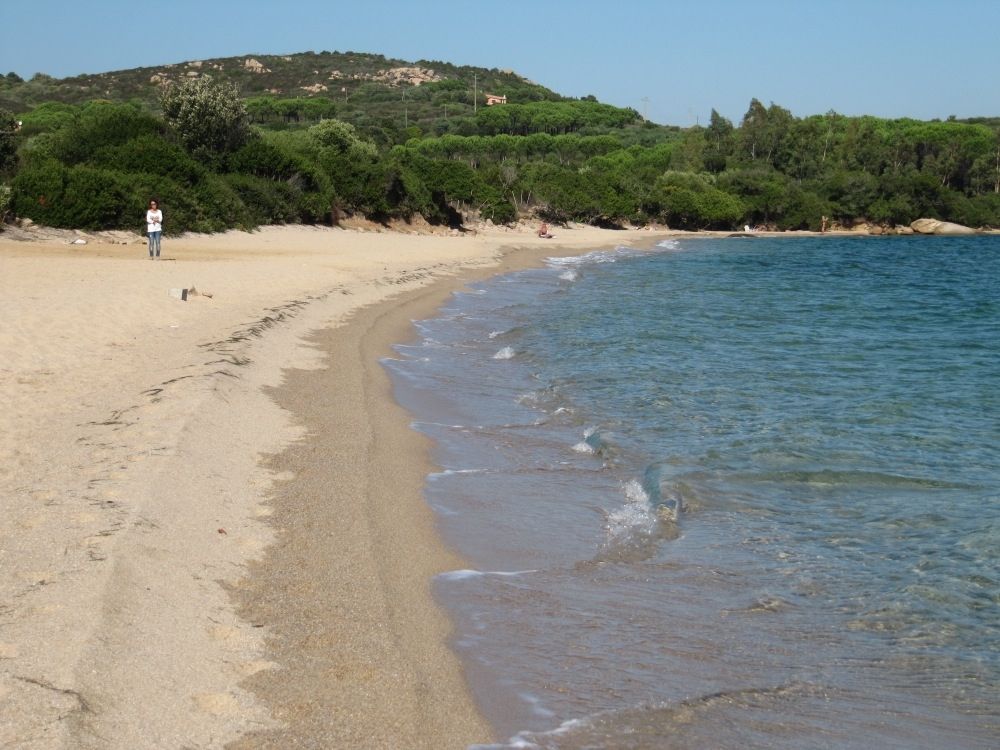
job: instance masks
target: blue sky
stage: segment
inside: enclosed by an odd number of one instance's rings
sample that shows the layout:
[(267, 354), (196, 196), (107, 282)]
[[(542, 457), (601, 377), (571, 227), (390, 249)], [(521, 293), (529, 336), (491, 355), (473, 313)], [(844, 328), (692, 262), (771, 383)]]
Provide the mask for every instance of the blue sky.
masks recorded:
[(183, 0), (164, 2), (5, 0), (0, 25), (0, 73), (14, 71), (26, 78), (39, 71), (59, 77), (214, 57), (328, 50), (373, 52), (407, 60), (434, 59), (486, 67), (510, 68), (567, 96), (596, 95), (601, 101), (645, 111), (656, 122), (683, 125), (706, 122), (712, 108), (738, 123), (753, 97), (784, 106), (800, 117), (833, 109), (843, 114), (925, 118), (1000, 116), (1000, 0), (689, 0), (685, 2), (633, 0), (551, 0), (491, 2), (354, 0), (245, 0), (239, 3)]

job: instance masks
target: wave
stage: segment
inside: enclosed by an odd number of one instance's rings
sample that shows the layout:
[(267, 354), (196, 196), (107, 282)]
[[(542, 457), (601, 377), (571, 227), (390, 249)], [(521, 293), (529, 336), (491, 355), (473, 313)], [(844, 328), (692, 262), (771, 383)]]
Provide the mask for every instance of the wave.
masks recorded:
[(594, 251), (577, 256), (551, 257), (545, 259), (545, 263), (550, 267), (557, 268), (594, 264), (614, 263), (623, 258), (638, 254), (635, 249), (617, 245), (614, 249)]
[(479, 474), (489, 473), (490, 470), (486, 469), (445, 469), (437, 472), (432, 472), (427, 475), (427, 480), (432, 481), (447, 477), (460, 475)]
[(677, 240), (672, 239), (668, 239), (660, 242), (655, 245), (655, 247), (660, 249), (667, 250), (677, 250), (681, 249), (681, 243)]
[[(634, 706), (624, 709), (605, 711), (565, 721), (556, 728), (543, 732), (521, 731), (505, 743), (470, 746), (470, 750), (551, 750), (626, 747), (638, 750), (683, 748), (712, 746), (726, 736), (725, 746), (747, 746), (746, 720), (752, 714), (756, 732), (775, 731), (774, 737), (785, 737), (789, 730), (788, 715), (797, 709), (803, 711), (803, 702), (822, 704), (829, 698), (829, 688), (800, 682), (770, 687), (753, 687), (709, 693), (676, 702)], [(801, 727), (803, 746), (811, 746), (822, 733), (822, 721), (809, 722), (803, 719)]]
[(471, 569), (461, 569), (459, 570), (449, 571), (438, 574), (436, 578), (445, 581), (460, 581), (490, 576), (491, 577), (515, 577), (534, 573), (538, 570), (504, 571), (482, 571)]
[(608, 460), (613, 458), (621, 451), (616, 444), (611, 433), (601, 431), (596, 427), (589, 427), (584, 431), (582, 440), (573, 445), (572, 449), (576, 452), (595, 455)]
[(491, 331), (488, 335), (489, 340), (493, 340), (506, 337), (523, 332), (525, 330), (525, 326), (516, 326), (506, 329)]
[(502, 348), (494, 354), (492, 358), (496, 360), (508, 360), (513, 359), (516, 355), (516, 351), (511, 347), (507, 346)]

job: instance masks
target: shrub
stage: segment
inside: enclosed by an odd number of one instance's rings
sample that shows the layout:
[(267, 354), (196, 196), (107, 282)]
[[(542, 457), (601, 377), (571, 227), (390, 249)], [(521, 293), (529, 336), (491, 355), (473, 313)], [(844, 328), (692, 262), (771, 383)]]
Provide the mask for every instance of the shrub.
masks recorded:
[(51, 132), (71, 123), (76, 118), (79, 108), (59, 102), (45, 102), (26, 114), (21, 115), (22, 122), (21, 135), (27, 137), (42, 133)]
[(95, 152), (90, 160), (94, 165), (123, 172), (152, 174), (165, 176), (184, 184), (193, 185), (204, 175), (206, 170), (186, 153), (183, 149), (159, 135), (144, 135), (119, 145), (106, 147)]
[(13, 185), (15, 210), (18, 214), (50, 226), (69, 228), (96, 229), (116, 228), (122, 225), (130, 209), (130, 192), (126, 183), (118, 173), (86, 166), (75, 166), (68, 169), (55, 162), (46, 162), (31, 169), (24, 170), (16, 176)]
[(83, 165), (78, 165), (68, 170), (66, 183), (62, 198), (63, 226), (87, 229), (111, 229), (121, 226), (130, 209), (129, 193), (126, 183), (118, 173)]
[(6, 110), (0, 109), (0, 172), (4, 171), (16, 163), (16, 134), (17, 124), (12, 114)]
[(376, 146), (369, 141), (363, 139), (358, 135), (354, 126), (348, 123), (337, 120), (332, 119), (323, 121), (308, 129), (309, 135), (316, 144), (322, 148), (330, 149), (339, 154), (345, 154), (358, 159), (375, 158), (378, 152)]
[(163, 135), (164, 129), (162, 121), (132, 105), (122, 105), (103, 102), (93, 102), (81, 108), (77, 117), (53, 133), (52, 154), (67, 165), (88, 162), (94, 154), (106, 148), (120, 145), (140, 136)]
[(249, 211), (237, 192), (224, 177), (209, 173), (191, 189), (199, 207), (199, 227), (197, 231), (213, 232), (235, 227), (243, 229), (250, 229), (256, 226)]
[(2, 225), (6, 220), (11, 210), (13, 204), (12, 197), (12, 190), (10, 186), (0, 184), (0, 229), (2, 229)]
[(53, 226), (63, 226), (59, 219), (67, 170), (63, 165), (52, 159), (40, 161), (19, 171), (12, 181), (12, 200), (14, 212), (17, 216), (29, 218), (38, 223)]
[(297, 217), (295, 207), (297, 197), (294, 190), (286, 184), (248, 175), (230, 174), (225, 176), (225, 180), (244, 204), (250, 226), (273, 224), (282, 224), (295, 221)]
[(165, 119), (187, 149), (193, 153), (210, 157), (237, 150), (250, 140), (251, 132), (246, 107), (235, 85), (228, 83), (214, 83), (208, 78), (198, 78), (169, 86), (160, 99)]
[(229, 155), (226, 162), (229, 171), (272, 179), (286, 179), (294, 174), (296, 167), (294, 160), (276, 145), (260, 138), (254, 138)]

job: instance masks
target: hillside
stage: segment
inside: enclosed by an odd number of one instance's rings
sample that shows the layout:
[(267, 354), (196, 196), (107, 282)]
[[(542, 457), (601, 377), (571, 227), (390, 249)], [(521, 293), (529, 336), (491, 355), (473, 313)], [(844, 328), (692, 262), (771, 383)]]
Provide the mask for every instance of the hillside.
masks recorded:
[(425, 60), (410, 62), (367, 53), (322, 51), (283, 55), (252, 55), (191, 61), (57, 79), (41, 73), (24, 82), (13, 74), (0, 78), (0, 107), (16, 112), (27, 111), (45, 102), (76, 104), (98, 99), (120, 102), (136, 100), (155, 106), (163, 83), (206, 76), (237, 84), (245, 97), (310, 98), (333, 102), (337, 108), (349, 110), (361, 105), (390, 101), (404, 107), (404, 91), (409, 99), (419, 86), (432, 93), (431, 97), (417, 97), (417, 104), (430, 98), (437, 107), (451, 108), (455, 114), (473, 106), (473, 91), (478, 88), (482, 105), (486, 93), (507, 96), (509, 101), (559, 100), (563, 97), (512, 72)]
[[(171, 213), (170, 231), (207, 231), (285, 222), (332, 223), (356, 214), (379, 220), (420, 218), (457, 227), (470, 218), (506, 222), (525, 216), (608, 225), (663, 223), (679, 228), (729, 229), (751, 224), (789, 230), (873, 223), (890, 232), (923, 216), (983, 227), (1000, 226), (1000, 131), (995, 117), (972, 122), (847, 117), (833, 111), (800, 119), (777, 104), (753, 100), (739, 124), (712, 112), (707, 126), (683, 129), (650, 123), (633, 109), (565, 97), (511, 72), (430, 61), (407, 62), (364, 53), (309, 53), (211, 59), (57, 80), (40, 74), (25, 82), (13, 74), (0, 78), (0, 216), (28, 218), (45, 225), (76, 228), (129, 227), (136, 209), (155, 194)], [(506, 99), (488, 107), (487, 93)], [(170, 105), (184, 97), (192, 106)]]

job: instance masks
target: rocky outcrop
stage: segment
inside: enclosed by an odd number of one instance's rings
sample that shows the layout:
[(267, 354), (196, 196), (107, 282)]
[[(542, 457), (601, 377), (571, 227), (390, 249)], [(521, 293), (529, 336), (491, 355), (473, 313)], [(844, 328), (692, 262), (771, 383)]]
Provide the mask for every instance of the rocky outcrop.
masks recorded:
[(243, 62), (243, 67), (250, 72), (258, 74), (271, 73), (270, 69), (266, 68), (261, 62), (253, 58), (248, 58)]
[(967, 235), (976, 233), (974, 229), (958, 224), (925, 218), (916, 220), (909, 225), (916, 234), (932, 235)]
[(416, 86), (427, 83), (440, 81), (444, 79), (433, 70), (416, 66), (410, 66), (386, 69), (373, 73), (360, 73), (346, 74), (338, 70), (332, 70), (328, 76), (329, 80), (363, 80), (379, 82), (395, 87), (405, 84)]

